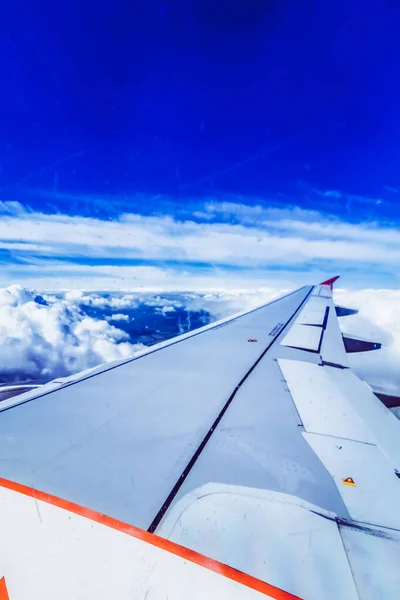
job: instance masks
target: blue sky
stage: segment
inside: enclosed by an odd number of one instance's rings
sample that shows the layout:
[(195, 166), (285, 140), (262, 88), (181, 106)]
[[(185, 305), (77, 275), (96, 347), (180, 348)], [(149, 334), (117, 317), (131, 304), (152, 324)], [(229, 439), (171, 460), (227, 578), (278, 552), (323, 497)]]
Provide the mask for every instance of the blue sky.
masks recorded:
[(227, 0), (154, 0), (45, 2), (8, 2), (0, 26), (0, 109), (2, 117), (0, 131), (0, 259), (3, 265), (0, 285), (16, 282), (37, 287), (202, 289), (212, 287), (256, 287), (265, 283), (289, 286), (342, 272), (348, 287), (395, 287), (399, 285), (400, 243), (399, 225), (400, 177), (398, 166), (400, 130), (400, 94), (398, 36), (400, 5), (396, 1), (250, 0), (233, 3)]

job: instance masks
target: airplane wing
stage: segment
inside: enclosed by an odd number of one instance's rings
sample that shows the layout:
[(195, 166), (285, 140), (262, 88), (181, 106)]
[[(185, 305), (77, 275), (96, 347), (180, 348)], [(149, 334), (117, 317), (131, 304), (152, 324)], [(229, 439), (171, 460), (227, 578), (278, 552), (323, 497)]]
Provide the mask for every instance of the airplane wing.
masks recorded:
[(110, 363), (68, 378), (60, 379), (0, 403), (0, 600), (53, 599), (155, 600), (234, 598), (240, 600), (259, 598), (318, 600), (400, 598), (400, 422), (349, 368), (347, 352), (374, 349), (369, 342), (342, 337), (337, 316), (355, 313), (332, 303), (333, 279), (316, 286), (306, 286), (255, 310), (221, 321), (157, 345), (126, 360)]

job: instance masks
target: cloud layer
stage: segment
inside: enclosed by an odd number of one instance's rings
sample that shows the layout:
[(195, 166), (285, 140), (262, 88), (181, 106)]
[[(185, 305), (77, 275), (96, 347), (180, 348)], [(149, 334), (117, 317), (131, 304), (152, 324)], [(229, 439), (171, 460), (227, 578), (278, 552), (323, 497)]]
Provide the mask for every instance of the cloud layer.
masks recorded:
[[(80, 371), (106, 361), (128, 357), (143, 345), (133, 343), (125, 328), (137, 318), (143, 331), (157, 334), (159, 339), (165, 337), (166, 327), (160, 327), (163, 331), (150, 331), (152, 315), (158, 315), (158, 323), (173, 323), (175, 333), (183, 333), (195, 325), (192, 316), (203, 312), (212, 321), (245, 310), (249, 310), (281, 295), (289, 290), (270, 286), (250, 291), (228, 291), (203, 294), (186, 292), (172, 295), (125, 293), (118, 294), (71, 291), (64, 293), (39, 295), (18, 285), (0, 290), (0, 380), (50, 379)], [(390, 393), (400, 393), (400, 292), (392, 290), (347, 290), (338, 288), (335, 292), (335, 303), (359, 309), (359, 315), (340, 319), (342, 330), (356, 336), (384, 343), (383, 350), (349, 356), (355, 372), (363, 379)], [(143, 306), (148, 311), (143, 318)]]
[(245, 286), (258, 287), (264, 277), (280, 279), (284, 286), (301, 281), (307, 272), (311, 281), (338, 271), (352, 274), (352, 281), (374, 282), (374, 286), (382, 286), (382, 279), (395, 285), (399, 279), (400, 249), (400, 230), (392, 224), (342, 222), (336, 217), (294, 207), (283, 208), (269, 207), (265, 204), (246, 205), (233, 202), (218, 202), (206, 201), (190, 214), (183, 212), (174, 216), (127, 213), (116, 216), (113, 220), (33, 211), (15, 202), (3, 202), (0, 208), (3, 214), (0, 220), (0, 252), (7, 253), (6, 267), (2, 274), (4, 286), (14, 278), (31, 286), (37, 278), (36, 287), (65, 288), (117, 289), (121, 288), (182, 289), (238, 287), (243, 280)]

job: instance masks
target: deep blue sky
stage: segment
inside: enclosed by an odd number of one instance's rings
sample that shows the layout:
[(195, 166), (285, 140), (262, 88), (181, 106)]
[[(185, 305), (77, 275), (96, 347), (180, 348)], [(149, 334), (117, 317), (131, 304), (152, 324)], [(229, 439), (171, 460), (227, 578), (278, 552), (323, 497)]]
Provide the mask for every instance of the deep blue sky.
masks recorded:
[[(384, 201), (367, 209), (368, 201), (357, 204), (355, 217), (396, 218), (400, 186), (400, 49), (399, 45), (400, 3), (396, 1), (298, 0), (88, 0), (21, 2), (6, 2), (0, 21), (0, 152), (1, 198), (72, 212), (94, 210), (78, 200), (87, 195), (122, 198), (126, 208), (135, 208), (134, 193), (167, 195), (184, 204), (189, 196), (238, 194), (248, 198), (273, 196), (317, 209), (323, 196), (316, 193), (330, 190)], [(329, 210), (339, 213), (344, 207), (333, 197)]]

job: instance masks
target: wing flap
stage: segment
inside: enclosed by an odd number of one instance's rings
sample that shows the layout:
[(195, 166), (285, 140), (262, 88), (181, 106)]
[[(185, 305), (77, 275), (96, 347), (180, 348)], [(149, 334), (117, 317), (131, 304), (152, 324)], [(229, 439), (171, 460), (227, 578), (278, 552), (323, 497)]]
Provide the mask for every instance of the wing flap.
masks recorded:
[(302, 325), (294, 323), (282, 341), (281, 345), (308, 351), (318, 353), (320, 346), (322, 334), (322, 330), (320, 327), (316, 327), (309, 325)]
[(332, 368), (326, 368), (316, 364), (284, 359), (277, 359), (306, 432), (323, 434), (364, 441), (370, 443), (374, 443), (375, 439), (362, 421), (337, 383), (330, 375)]
[(305, 432), (302, 434), (331, 474), (351, 516), (354, 521), (396, 529), (400, 529), (400, 514), (398, 508), (400, 504), (400, 485), (393, 469), (380, 449), (375, 445)]
[(326, 305), (325, 299), (317, 297), (311, 297), (302, 310), (296, 320), (296, 324), (309, 325), (322, 326), (324, 322), (325, 317)]

